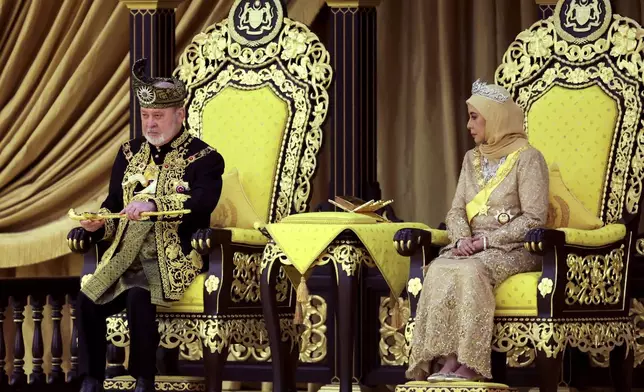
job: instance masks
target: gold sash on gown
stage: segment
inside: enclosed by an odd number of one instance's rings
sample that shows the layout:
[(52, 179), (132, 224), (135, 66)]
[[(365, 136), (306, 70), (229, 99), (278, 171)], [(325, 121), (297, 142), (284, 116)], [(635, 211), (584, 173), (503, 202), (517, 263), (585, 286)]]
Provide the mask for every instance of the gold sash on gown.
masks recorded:
[(494, 177), (484, 184), (480, 161), (480, 151), (475, 158), (475, 166), (476, 174), (479, 178), (478, 184), (481, 189), (470, 202), (466, 203), (466, 211), (468, 220), (471, 224), (472, 219), (479, 214), (486, 215), (489, 208), (487, 203), (491, 194), (496, 188), (508, 175), (518, 160), (520, 153), (528, 147), (525, 146), (508, 155), (506, 159), (499, 167)]

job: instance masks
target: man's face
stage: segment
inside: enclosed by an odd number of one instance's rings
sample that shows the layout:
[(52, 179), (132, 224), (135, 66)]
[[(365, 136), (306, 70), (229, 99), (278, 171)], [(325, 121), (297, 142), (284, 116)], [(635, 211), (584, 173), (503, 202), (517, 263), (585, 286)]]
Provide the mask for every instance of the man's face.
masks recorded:
[(179, 132), (182, 123), (185, 117), (185, 112), (184, 108), (171, 108), (159, 109), (141, 108), (141, 117), (144, 137), (153, 145), (158, 147), (163, 145), (170, 141)]

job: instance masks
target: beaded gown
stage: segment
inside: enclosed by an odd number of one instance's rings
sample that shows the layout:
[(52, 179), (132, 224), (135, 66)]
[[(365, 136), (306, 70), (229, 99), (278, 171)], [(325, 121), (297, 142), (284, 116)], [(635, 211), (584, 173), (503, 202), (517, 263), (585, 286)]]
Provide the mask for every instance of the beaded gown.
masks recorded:
[[(512, 275), (540, 269), (540, 258), (527, 252), (523, 246), (524, 237), (530, 229), (544, 226), (547, 220), (548, 206), (548, 167), (541, 153), (532, 147), (528, 146), (518, 151), (511, 166), (503, 165), (506, 159), (502, 159), (496, 165), (486, 161), (477, 148), (469, 151), (465, 156), (453, 204), (446, 217), (446, 223), (451, 243), (442, 249), (439, 256), (426, 268), (423, 286), (417, 308), (410, 355), (410, 365), (406, 373), (408, 378), (423, 378), (428, 375), (432, 360), (453, 354), (457, 356), (459, 362), (486, 378), (491, 378), (491, 346), (495, 305), (494, 288)], [(467, 257), (454, 256), (457, 240), (472, 236), (486, 236), (488, 249)], [(496, 181), (497, 186), (490, 193), (486, 203), (480, 205), (475, 216), (468, 222), (466, 207), (480, 191)]]

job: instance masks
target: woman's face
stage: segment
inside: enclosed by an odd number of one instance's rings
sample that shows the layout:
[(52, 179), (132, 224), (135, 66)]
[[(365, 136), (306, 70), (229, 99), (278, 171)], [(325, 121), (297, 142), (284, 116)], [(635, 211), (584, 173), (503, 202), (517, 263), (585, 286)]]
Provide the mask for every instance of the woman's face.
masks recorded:
[(469, 104), (467, 104), (469, 116), (467, 127), (476, 144), (482, 144), (485, 140), (485, 128), (486, 122), (482, 115), (472, 106)]

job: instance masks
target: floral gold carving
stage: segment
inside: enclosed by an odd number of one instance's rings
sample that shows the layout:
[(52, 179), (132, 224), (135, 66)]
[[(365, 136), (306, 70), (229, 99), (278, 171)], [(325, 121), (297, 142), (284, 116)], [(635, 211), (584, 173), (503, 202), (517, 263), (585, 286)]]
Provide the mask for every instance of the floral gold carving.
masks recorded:
[(404, 325), (398, 329), (392, 326), (393, 308), (390, 297), (381, 297), (380, 301), (379, 314), (380, 328), (379, 353), (381, 364), (391, 366), (402, 366), (408, 363), (412, 333), (407, 334), (408, 321), (410, 317), (410, 305), (409, 301), (402, 298), (398, 298), (401, 315)]
[[(202, 359), (204, 347), (212, 352), (222, 352), (224, 347), (229, 347), (228, 361), (246, 361), (263, 362), (272, 359), (265, 324), (262, 318), (231, 319), (227, 320), (216, 318), (191, 318), (188, 314), (158, 318), (160, 337), (160, 346), (169, 349), (179, 348), (179, 354), (183, 360), (196, 361)], [(280, 327), (283, 342), (299, 343), (300, 353), (299, 358), (301, 363), (317, 363), (325, 359), (328, 351), (326, 331), (327, 313), (327, 304), (321, 296), (311, 295), (308, 302), (304, 304), (304, 325), (307, 329), (299, 335), (291, 317), (280, 317)], [(130, 343), (127, 321), (123, 315), (107, 318), (107, 341), (118, 347), (127, 347)]]
[(538, 285), (538, 289), (542, 297), (544, 298), (548, 295), (552, 293), (554, 284), (553, 285), (553, 281), (549, 278), (543, 278)]
[(327, 317), (327, 304), (323, 297), (316, 295), (310, 295), (308, 301), (303, 304), (303, 323), (305, 328), (300, 337), (300, 351), (299, 360), (303, 363), (318, 363), (324, 360), (327, 355), (327, 340), (326, 333), (327, 329), (326, 325)]
[(108, 317), (107, 320), (107, 340), (111, 343), (117, 347), (125, 347), (129, 345), (128, 324), (126, 318), (116, 317)]
[[(205, 385), (202, 380), (188, 381), (184, 379), (187, 377), (179, 377), (175, 380), (160, 380), (161, 377), (157, 376), (155, 382), (155, 391), (170, 392), (200, 392), (206, 390)], [(127, 391), (135, 389), (136, 381), (133, 379), (122, 379), (115, 378), (104, 380), (103, 385), (105, 391)]]
[(277, 95), (293, 103), (294, 111), (289, 117), (290, 130), (284, 133), (283, 146), (276, 164), (276, 182), (271, 200), (270, 221), (277, 221), (294, 212), (303, 212), (307, 209), (311, 186), (310, 181), (316, 167), (316, 156), (320, 149), (322, 137), (321, 126), (327, 115), (329, 104), (328, 88), (333, 78), (329, 52), (306, 25), (284, 18), (283, 26), (276, 39), (265, 45), (255, 48), (242, 46), (232, 38), (227, 20), (213, 25), (193, 38), (192, 43), (188, 45), (180, 59), (175, 75), (187, 84), (189, 105), (186, 123), (186, 128), (195, 136), (200, 137), (202, 130), (202, 112), (208, 100), (229, 85), (244, 89), (255, 89), (270, 85)]
[(218, 277), (214, 275), (209, 275), (209, 277), (205, 280), (204, 285), (206, 290), (208, 294), (212, 294), (212, 293), (217, 291), (219, 287), (220, 281), (219, 277)]
[(342, 244), (338, 245), (331, 245), (319, 256), (320, 264), (325, 264), (328, 262), (333, 262), (340, 267), (345, 272), (347, 276), (354, 276), (362, 264), (369, 265), (374, 265), (374, 264), (367, 250), (363, 247), (351, 244)]
[(417, 278), (413, 278), (408, 281), (407, 289), (408, 293), (416, 297), (418, 296), (422, 289), (422, 283), (420, 278), (416, 277)]
[[(587, 37), (591, 42), (584, 44), (572, 42), (563, 38), (555, 25), (557, 17), (539, 21), (526, 30), (520, 33), (504, 54), (502, 63), (496, 70), (495, 81), (508, 89), (525, 112), (529, 111), (531, 105), (543, 95), (551, 86), (558, 85), (571, 88), (583, 88), (598, 83), (605, 91), (609, 91), (623, 100), (618, 107), (619, 121), (612, 147), (614, 157), (607, 169), (602, 209), (604, 223), (615, 223), (621, 219), (623, 212), (634, 214), (638, 212), (644, 176), (644, 124), (641, 117), (644, 94), (640, 83), (644, 78), (644, 63), (640, 52), (644, 45), (644, 39), (638, 32), (641, 28), (634, 20), (614, 14), (612, 18), (603, 18), (603, 23), (609, 23), (607, 31), (598, 37)], [(547, 68), (540, 76), (536, 77), (547, 63)]]
[[(260, 302), (260, 291), (261, 263), (262, 253), (254, 253), (234, 252), (233, 257), (233, 270), (231, 288), (231, 300), (234, 302)], [(277, 302), (283, 302), (287, 297), (289, 287), (285, 272), (281, 269), (278, 275), (276, 288), (277, 290)]]
[[(583, 352), (593, 355), (604, 354), (611, 351), (615, 346), (627, 345), (632, 348), (634, 339), (632, 322), (629, 318), (615, 319), (611, 321), (601, 320), (594, 321), (590, 319), (586, 321), (534, 319), (496, 319), (493, 335), (493, 350), (506, 353), (515, 348), (533, 348), (546, 354), (548, 358), (556, 357), (568, 346), (576, 348)], [(602, 335), (602, 339), (596, 338)]]
[(569, 269), (567, 273), (566, 296), (565, 302), (569, 305), (575, 304), (586, 305), (613, 305), (618, 303), (622, 296), (622, 281), (624, 277), (624, 244), (621, 247), (613, 250), (606, 255), (590, 255), (583, 257), (570, 253), (566, 261)]

